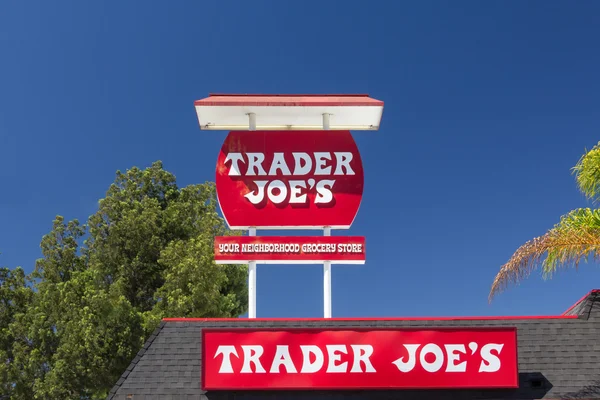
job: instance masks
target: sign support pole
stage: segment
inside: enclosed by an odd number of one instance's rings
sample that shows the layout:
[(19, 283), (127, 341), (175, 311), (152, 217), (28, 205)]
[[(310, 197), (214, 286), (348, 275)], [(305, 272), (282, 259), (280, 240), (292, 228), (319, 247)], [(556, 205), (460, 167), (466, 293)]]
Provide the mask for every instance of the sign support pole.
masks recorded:
[[(248, 280), (249, 278), (248, 287), (248, 318), (256, 318), (256, 278), (257, 268), (256, 261), (250, 261), (248, 267)], [(249, 131), (256, 131), (256, 117), (255, 113), (249, 113)], [(249, 236), (256, 236), (256, 228), (249, 228)]]
[[(249, 296), (248, 303), (248, 318), (256, 318), (256, 272), (257, 268), (256, 261), (249, 261), (249, 273), (248, 296)], [(249, 228), (249, 236), (256, 236), (256, 228)]]
[[(324, 299), (324, 318), (332, 318), (332, 306), (331, 283), (331, 262), (325, 261), (323, 265), (323, 277)], [(330, 130), (330, 114), (324, 112), (323, 117), (323, 130)], [(324, 236), (331, 236), (331, 228), (327, 227), (324, 227)]]
[[(324, 318), (332, 318), (332, 305), (331, 282), (331, 261), (325, 261), (323, 265), (324, 269), (323, 270), (324, 297)], [(331, 232), (331, 228), (325, 226), (324, 231), (324, 236), (330, 236)]]

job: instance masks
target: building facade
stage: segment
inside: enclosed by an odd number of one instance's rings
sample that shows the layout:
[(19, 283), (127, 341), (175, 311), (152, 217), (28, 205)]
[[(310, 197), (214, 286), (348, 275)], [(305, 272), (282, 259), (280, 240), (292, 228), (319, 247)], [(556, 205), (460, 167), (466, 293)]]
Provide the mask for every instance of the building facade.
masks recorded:
[[(593, 290), (562, 315), (537, 317), (440, 318), (374, 319), (302, 319), (298, 320), (236, 319), (232, 320), (206, 319), (164, 319), (110, 392), (108, 400), (143, 399), (256, 400), (260, 399), (327, 400), (353, 399), (357, 400), (432, 399), (600, 399), (600, 290)], [(351, 330), (392, 329), (501, 328), (516, 328), (518, 364), (518, 388), (434, 389), (425, 387), (417, 389), (401, 389), (303, 390), (225, 390), (203, 391), (202, 339), (204, 330), (235, 330), (251, 328), (270, 329), (347, 329)]]

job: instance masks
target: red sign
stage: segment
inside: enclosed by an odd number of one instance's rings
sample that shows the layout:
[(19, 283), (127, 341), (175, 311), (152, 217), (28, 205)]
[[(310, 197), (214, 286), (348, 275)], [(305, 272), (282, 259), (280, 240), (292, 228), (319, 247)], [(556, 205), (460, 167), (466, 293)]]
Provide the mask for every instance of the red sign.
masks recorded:
[(346, 229), (350, 227), (358, 211), (363, 193), (364, 173), (358, 149), (349, 131), (233, 131), (228, 134), (217, 160), (216, 175), (216, 188), (220, 207), (229, 226), (233, 229), (247, 229), (251, 227), (262, 229), (293, 228), (323, 228)]
[(219, 264), (247, 264), (250, 260), (263, 264), (275, 263), (280, 264), (290, 263), (297, 264), (320, 264), (327, 260), (334, 264), (365, 264), (365, 237), (345, 237), (321, 236), (311, 237), (233, 236), (215, 238), (214, 246), (215, 262)]
[(481, 329), (441, 329), (413, 330), (409, 329), (363, 330), (250, 330), (238, 329), (225, 331), (203, 329), (203, 390), (352, 389), (388, 388), (518, 388), (516, 330), (512, 328)]

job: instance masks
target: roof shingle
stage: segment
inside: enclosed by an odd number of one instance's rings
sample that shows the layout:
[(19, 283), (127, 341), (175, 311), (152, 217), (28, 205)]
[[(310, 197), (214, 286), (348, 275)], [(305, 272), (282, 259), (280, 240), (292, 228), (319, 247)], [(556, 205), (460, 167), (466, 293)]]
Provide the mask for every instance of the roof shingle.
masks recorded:
[[(264, 399), (321, 399), (326, 400), (359, 399), (363, 400), (394, 399), (504, 399), (577, 398), (600, 399), (600, 291), (593, 291), (569, 311), (568, 315), (577, 315), (578, 318), (487, 319), (423, 320), (314, 320), (310, 321), (260, 320), (187, 320), (162, 322), (108, 396), (108, 400), (145, 399), (243, 400)], [(201, 334), (203, 328), (261, 328), (270, 327), (285, 328), (302, 327), (337, 328), (422, 327), (450, 327), (517, 326), (520, 388), (507, 390), (433, 390), (325, 391), (294, 391), (202, 392), (201, 387)]]

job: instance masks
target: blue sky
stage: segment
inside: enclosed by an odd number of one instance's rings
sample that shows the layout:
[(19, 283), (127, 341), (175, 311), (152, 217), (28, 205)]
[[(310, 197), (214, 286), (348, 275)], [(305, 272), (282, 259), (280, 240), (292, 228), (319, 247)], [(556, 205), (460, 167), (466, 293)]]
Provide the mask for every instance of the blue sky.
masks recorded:
[[(261, 93), (367, 93), (386, 102), (382, 126), (378, 132), (354, 132), (365, 166), (365, 193), (360, 211), (351, 230), (334, 234), (364, 235), (367, 239), (367, 263), (362, 266), (333, 266), (333, 316), (417, 316), (558, 314), (591, 289), (600, 288), (600, 269), (594, 263), (561, 273), (547, 282), (537, 273), (488, 304), (487, 295), (495, 273), (521, 243), (550, 229), (569, 209), (591, 205), (578, 193), (570, 169), (585, 150), (600, 141), (600, 54), (598, 50), (600, 3), (592, 1), (498, 2), (460, 1), (204, 1), (152, 2), (6, 1), (0, 8), (0, 264), (32, 271), (42, 235), (48, 232), (55, 214), (85, 220), (95, 209), (118, 169), (147, 166), (160, 158), (183, 186), (214, 179), (214, 166), (225, 132), (200, 132), (192, 103), (210, 92)], [(258, 317), (318, 317), (322, 315), (322, 268), (318, 266), (258, 266)]]

